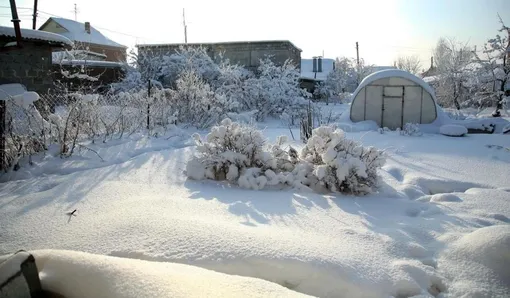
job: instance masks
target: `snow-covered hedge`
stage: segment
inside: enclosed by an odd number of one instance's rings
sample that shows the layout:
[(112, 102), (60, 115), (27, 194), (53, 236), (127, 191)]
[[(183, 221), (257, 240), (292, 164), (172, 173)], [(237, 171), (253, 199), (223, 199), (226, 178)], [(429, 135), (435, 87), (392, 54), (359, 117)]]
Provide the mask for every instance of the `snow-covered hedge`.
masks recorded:
[(260, 131), (252, 127), (225, 119), (218, 126), (214, 126), (204, 140), (197, 133), (193, 136), (196, 142), (198, 154), (187, 163), (186, 173), (189, 178), (197, 180), (207, 179), (218, 180), (227, 180), (245, 188), (261, 189), (267, 186), (284, 185), (289, 185), (299, 189), (339, 192), (355, 194), (369, 194), (377, 184), (377, 169), (383, 165), (385, 161), (383, 152), (372, 147), (364, 147), (358, 142), (346, 139), (342, 130), (327, 126), (320, 127), (315, 130), (300, 154), (291, 146), (287, 151), (281, 148), (286, 141), (286, 137), (279, 137), (276, 144), (268, 145)]

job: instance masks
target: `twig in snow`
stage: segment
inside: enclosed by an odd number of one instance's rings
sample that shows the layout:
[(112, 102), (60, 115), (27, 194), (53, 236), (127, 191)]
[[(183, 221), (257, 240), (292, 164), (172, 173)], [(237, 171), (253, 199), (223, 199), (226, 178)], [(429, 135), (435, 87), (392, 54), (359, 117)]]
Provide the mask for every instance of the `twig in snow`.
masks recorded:
[(100, 158), (103, 163), (104, 161), (104, 160), (99, 154), (96, 150), (90, 148), (80, 144), (78, 144), (79, 147), (90, 151), (94, 153)]

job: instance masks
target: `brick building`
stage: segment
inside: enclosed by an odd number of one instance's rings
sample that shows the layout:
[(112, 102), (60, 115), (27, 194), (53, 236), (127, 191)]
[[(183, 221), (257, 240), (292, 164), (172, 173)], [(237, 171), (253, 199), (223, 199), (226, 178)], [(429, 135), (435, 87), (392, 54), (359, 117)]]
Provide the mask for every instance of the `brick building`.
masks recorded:
[(301, 63), (301, 50), (289, 41), (283, 40), (281, 41), (256, 41), (234, 42), (202, 43), (174, 44), (143, 44), (137, 45), (139, 55), (169, 55), (175, 53), (181, 46), (196, 47), (203, 47), (214, 61), (218, 62), (222, 56), (229, 59), (231, 63), (236, 63), (245, 67), (251, 70), (255, 70), (259, 65), (259, 60), (271, 55), (271, 58), (276, 65), (282, 65), (287, 59), (291, 59), (299, 70)]
[(51, 17), (38, 29), (42, 31), (50, 32), (62, 35), (66, 37), (75, 43), (75, 50), (86, 51), (90, 54), (96, 56), (105, 56), (104, 61), (126, 61), (126, 51), (127, 47), (116, 42), (108, 38), (95, 28), (88, 22), (84, 23), (62, 18)]
[(43, 32), (27, 29), (21, 29), (21, 38), (22, 36), (21, 48), (17, 44), (14, 29), (11, 27), (6, 27), (0, 26), (0, 84), (17, 83), (23, 84), (29, 90), (44, 94), (52, 87), (52, 51), (56, 49), (71, 48), (74, 44), (67, 38), (54, 33)]

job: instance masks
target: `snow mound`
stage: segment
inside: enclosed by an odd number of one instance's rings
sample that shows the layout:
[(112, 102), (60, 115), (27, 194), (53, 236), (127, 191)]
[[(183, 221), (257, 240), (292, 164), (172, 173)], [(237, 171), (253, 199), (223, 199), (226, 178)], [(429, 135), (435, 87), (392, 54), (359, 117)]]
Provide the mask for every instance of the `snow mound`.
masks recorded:
[(510, 225), (496, 225), (493, 226), (481, 228), (462, 237), (447, 248), (442, 254), (438, 263), (439, 268), (450, 278), (451, 282), (448, 287), (449, 296), (454, 297), (467, 297), (463, 295), (469, 295), (469, 297), (510, 297)]
[(430, 200), (432, 202), (461, 202), (462, 200), (457, 196), (453, 194), (436, 194), (432, 196)]
[(189, 265), (169, 263), (163, 263), (90, 254), (81, 252), (57, 250), (37, 250), (32, 252), (35, 258), (40, 274), (43, 289), (68, 297), (211, 297), (309, 297), (309, 296), (292, 291), (274, 283), (254, 278), (228, 275)]
[(466, 127), (465, 126), (450, 124), (446, 125), (444, 125), (440, 127), (440, 133), (444, 135), (449, 136), (457, 137), (462, 136), (468, 133), (468, 131)]

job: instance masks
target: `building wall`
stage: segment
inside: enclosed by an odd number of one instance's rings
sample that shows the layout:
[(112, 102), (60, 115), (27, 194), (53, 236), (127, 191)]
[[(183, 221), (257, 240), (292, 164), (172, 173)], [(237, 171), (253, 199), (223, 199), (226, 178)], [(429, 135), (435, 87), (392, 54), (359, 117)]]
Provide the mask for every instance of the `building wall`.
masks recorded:
[(82, 42), (75, 42), (75, 49), (84, 50), (88, 50), (93, 52), (105, 54), (107, 56), (105, 61), (124, 62), (126, 61), (126, 49), (108, 46)]
[(52, 86), (52, 78), (51, 74), (52, 62), (52, 50), (50, 46), (46, 44), (23, 41), (23, 48), (11, 47), (3, 48), (0, 52), (0, 84), (11, 83), (20, 83), (26, 86), (27, 90), (37, 92), (41, 94), (47, 93)]
[[(239, 64), (251, 70), (255, 70), (259, 65), (259, 60), (264, 58), (269, 55), (276, 65), (283, 65), (286, 59), (291, 59), (299, 70), (301, 63), (301, 51), (289, 42), (285, 41), (268, 41), (266, 42), (239, 42), (225, 43), (203, 44), (189, 44), (186, 46), (201, 47), (205, 48), (210, 57), (217, 62), (221, 60), (221, 54), (223, 53), (224, 58), (228, 58), (230, 62)], [(182, 44), (169, 44), (167, 45), (158, 45), (154, 46), (148, 45), (142, 45), (137, 48), (140, 55), (159, 55), (172, 54), (176, 52)]]

